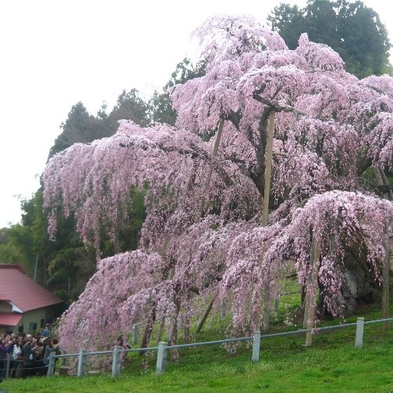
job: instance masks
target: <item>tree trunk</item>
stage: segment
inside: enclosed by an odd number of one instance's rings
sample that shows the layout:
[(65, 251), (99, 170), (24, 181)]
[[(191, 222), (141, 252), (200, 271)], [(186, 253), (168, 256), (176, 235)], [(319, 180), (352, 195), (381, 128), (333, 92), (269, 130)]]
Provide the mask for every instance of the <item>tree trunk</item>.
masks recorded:
[(157, 338), (157, 342), (160, 342), (163, 334), (165, 323), (165, 316), (164, 316), (161, 321), (158, 332)]

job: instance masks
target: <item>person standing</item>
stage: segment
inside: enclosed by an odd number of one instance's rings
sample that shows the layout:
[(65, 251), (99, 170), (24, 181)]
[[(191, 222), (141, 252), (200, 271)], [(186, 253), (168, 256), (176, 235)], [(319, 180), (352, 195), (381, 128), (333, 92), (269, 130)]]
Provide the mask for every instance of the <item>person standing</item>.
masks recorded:
[(11, 366), (11, 374), (12, 378), (17, 376), (20, 363), (21, 349), (20, 343), (20, 339), (18, 338), (14, 338), (14, 342), (12, 355)]
[(51, 324), (47, 323), (41, 333), (42, 338), (46, 338), (50, 337), (51, 333), (50, 329), (50, 325)]
[[(45, 347), (43, 361), (44, 365), (48, 366), (49, 364), (49, 358), (52, 353), (56, 355), (60, 354), (59, 344), (57, 339), (55, 338), (49, 338)], [(55, 371), (54, 369), (53, 372)]]
[(0, 344), (0, 378), (4, 378), (6, 376), (7, 356), (8, 350), (8, 346), (6, 345), (6, 341), (5, 339), (1, 339)]
[(32, 346), (32, 338), (30, 337), (26, 337), (26, 340), (24, 345), (22, 346), (21, 353), (23, 360), (23, 376), (26, 377), (30, 375), (31, 375), (34, 361), (34, 352)]

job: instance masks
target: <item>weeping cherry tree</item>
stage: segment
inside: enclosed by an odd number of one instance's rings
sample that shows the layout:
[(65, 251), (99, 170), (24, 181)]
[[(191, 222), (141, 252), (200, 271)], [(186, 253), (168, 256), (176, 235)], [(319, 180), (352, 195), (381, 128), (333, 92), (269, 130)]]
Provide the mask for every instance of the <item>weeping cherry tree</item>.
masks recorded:
[[(159, 322), (170, 343), (176, 343), (180, 313), (188, 329), (194, 326), (210, 302), (213, 312), (219, 312), (218, 300), (229, 305), (231, 318), (227, 331), (241, 333), (268, 327), (271, 301), (281, 296), (284, 277), (295, 274), (304, 290), (307, 326), (315, 324), (316, 304), (321, 302), (323, 309), (335, 316), (348, 314), (367, 286), (383, 284), (382, 267), (389, 253), (388, 247), (393, 204), (379, 192), (381, 186), (389, 188), (387, 174), (393, 160), (393, 79), (387, 76), (371, 77), (361, 80), (345, 71), (342, 59), (329, 47), (311, 42), (303, 33), (295, 50), (289, 50), (279, 35), (264, 28), (252, 18), (227, 17), (210, 18), (196, 32), (207, 73), (172, 89), (172, 103), (178, 114), (175, 127), (161, 124), (143, 128), (129, 121), (121, 121), (116, 135), (87, 144), (76, 144), (51, 158), (44, 172), (44, 195), (51, 237), (56, 237), (56, 221), (60, 214), (75, 216), (77, 230), (84, 242), (94, 244), (97, 251), (97, 269), (80, 298), (62, 316), (59, 331), (62, 347), (68, 351), (76, 351), (87, 338), (89, 350), (101, 348), (121, 335), (127, 337), (134, 322), (146, 326), (143, 345), (148, 347), (154, 323)], [(146, 219), (143, 226), (138, 250), (100, 259), (100, 233), (106, 230), (116, 248), (118, 229), (122, 222), (130, 219), (131, 191), (134, 187), (146, 189)], [(272, 159), (267, 161), (269, 123), (274, 133), (271, 141)], [(266, 180), (266, 165), (272, 166), (271, 189)], [(267, 210), (261, 211), (265, 194), (270, 196)]]

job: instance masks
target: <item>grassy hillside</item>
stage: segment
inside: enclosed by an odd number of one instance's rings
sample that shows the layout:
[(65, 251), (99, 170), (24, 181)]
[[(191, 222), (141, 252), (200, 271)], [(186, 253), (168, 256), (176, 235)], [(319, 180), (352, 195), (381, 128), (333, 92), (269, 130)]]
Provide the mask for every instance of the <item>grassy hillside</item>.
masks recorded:
[[(188, 393), (205, 392), (350, 392), (393, 392), (393, 323), (384, 331), (381, 324), (365, 325), (364, 348), (354, 348), (355, 328), (351, 327), (330, 332), (322, 332), (314, 335), (312, 347), (304, 347), (305, 335), (262, 339), (260, 361), (256, 363), (251, 362), (251, 348), (244, 343), (231, 351), (216, 345), (184, 349), (180, 351), (178, 361), (172, 361), (170, 356), (165, 374), (156, 376), (155, 369), (156, 353), (148, 353), (143, 357), (131, 356), (120, 377), (114, 379), (109, 375), (93, 375), (80, 378), (72, 376), (38, 377), (21, 380), (5, 380), (0, 388), (10, 393), (33, 392), (45, 393), (60, 392), (102, 393), (133, 392), (184, 392)], [(380, 319), (379, 310), (364, 310), (363, 316), (368, 320)], [(218, 338), (212, 332), (204, 332), (196, 341), (212, 340)], [(281, 331), (285, 328), (281, 325), (273, 328)], [(355, 317), (346, 322), (356, 321)], [(334, 321), (330, 324), (336, 324), (341, 321)]]

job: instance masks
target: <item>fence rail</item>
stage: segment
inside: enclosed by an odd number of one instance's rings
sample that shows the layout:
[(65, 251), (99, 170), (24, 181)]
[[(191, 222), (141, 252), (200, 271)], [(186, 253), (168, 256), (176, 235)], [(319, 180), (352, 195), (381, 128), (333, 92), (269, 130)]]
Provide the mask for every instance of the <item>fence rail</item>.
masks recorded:
[[(85, 349), (81, 349), (79, 353), (63, 354), (56, 355), (52, 353), (49, 358), (49, 362), (47, 372), (48, 377), (54, 375), (55, 367), (55, 363), (57, 359), (63, 359), (63, 361), (70, 358), (78, 357), (77, 370), (77, 376), (80, 377), (86, 374), (87, 357), (99, 355), (112, 355), (112, 376), (115, 377), (120, 374), (121, 353), (136, 352), (157, 351), (156, 369), (156, 373), (164, 373), (166, 368), (168, 351), (174, 349), (187, 348), (210, 345), (219, 345), (233, 342), (252, 341), (252, 352), (251, 361), (258, 362), (261, 349), (261, 341), (270, 338), (320, 332), (346, 328), (356, 326), (355, 345), (356, 348), (363, 348), (364, 326), (371, 324), (392, 322), (393, 318), (379, 319), (377, 320), (365, 321), (363, 317), (358, 317), (357, 322), (310, 329), (300, 329), (293, 331), (268, 334), (263, 334), (259, 331), (255, 331), (253, 336), (227, 339), (213, 341), (199, 342), (186, 344), (168, 345), (168, 342), (160, 341), (157, 347), (124, 349), (120, 346), (115, 346), (113, 350), (89, 352)], [(6, 378), (9, 374), (10, 364), (10, 356), (7, 361)], [(132, 333), (136, 333), (137, 329), (134, 324)]]

